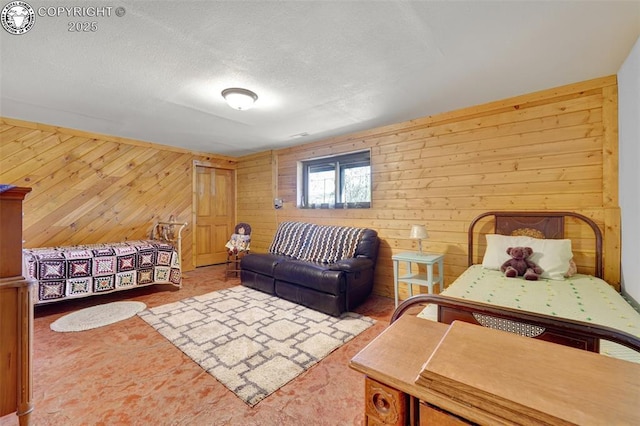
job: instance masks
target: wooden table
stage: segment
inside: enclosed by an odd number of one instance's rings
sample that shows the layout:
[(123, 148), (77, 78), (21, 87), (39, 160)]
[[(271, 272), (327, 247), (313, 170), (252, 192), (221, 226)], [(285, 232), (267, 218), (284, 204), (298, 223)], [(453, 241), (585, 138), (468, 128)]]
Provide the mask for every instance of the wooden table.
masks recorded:
[(407, 315), (401, 317), (352, 359), (350, 367), (365, 374), (365, 414), (368, 425), (410, 425), (433, 424), (455, 425), (472, 423), (493, 424), (640, 424), (640, 365), (593, 353), (456, 321), (451, 326)]

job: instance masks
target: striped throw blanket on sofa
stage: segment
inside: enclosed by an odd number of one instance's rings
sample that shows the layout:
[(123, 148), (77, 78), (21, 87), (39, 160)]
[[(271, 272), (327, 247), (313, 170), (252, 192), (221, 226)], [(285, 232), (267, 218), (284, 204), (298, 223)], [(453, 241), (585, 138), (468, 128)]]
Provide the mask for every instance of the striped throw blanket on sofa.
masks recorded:
[(269, 253), (289, 256), (297, 259), (322, 263), (333, 263), (339, 260), (353, 257), (358, 244), (365, 229), (352, 227), (320, 225), (298, 222), (282, 222), (279, 226), (269, 249)]

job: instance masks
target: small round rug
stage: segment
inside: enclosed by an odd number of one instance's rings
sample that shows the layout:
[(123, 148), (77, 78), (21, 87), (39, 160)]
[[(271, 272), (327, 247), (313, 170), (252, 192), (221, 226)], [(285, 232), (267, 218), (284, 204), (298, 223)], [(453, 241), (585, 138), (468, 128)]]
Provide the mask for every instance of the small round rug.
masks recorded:
[(129, 301), (123, 301), (119, 302), (113, 302), (82, 309), (59, 318), (50, 325), (51, 330), (59, 332), (73, 332), (87, 330), (100, 327), (124, 320), (134, 316), (146, 308), (145, 304), (141, 302)]

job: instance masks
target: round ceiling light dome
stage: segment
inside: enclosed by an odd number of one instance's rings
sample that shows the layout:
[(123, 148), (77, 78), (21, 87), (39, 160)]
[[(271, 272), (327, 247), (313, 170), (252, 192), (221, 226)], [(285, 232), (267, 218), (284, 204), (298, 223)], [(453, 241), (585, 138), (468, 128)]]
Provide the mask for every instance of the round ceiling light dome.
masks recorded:
[(231, 107), (237, 110), (247, 110), (253, 107), (255, 101), (257, 101), (258, 97), (255, 93), (249, 90), (241, 88), (227, 88), (221, 92), (222, 95), (230, 107)]

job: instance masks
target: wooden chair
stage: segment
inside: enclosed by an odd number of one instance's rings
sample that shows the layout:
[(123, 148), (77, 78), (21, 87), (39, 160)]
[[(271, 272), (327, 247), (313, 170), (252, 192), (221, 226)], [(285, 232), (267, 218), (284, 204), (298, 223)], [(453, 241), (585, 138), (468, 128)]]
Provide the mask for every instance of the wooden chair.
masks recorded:
[(251, 230), (251, 225), (241, 222), (234, 227), (234, 232), (225, 246), (228, 249), (225, 276), (225, 281), (230, 276), (239, 277), (240, 269), (240, 264), (242, 257), (250, 252)]

